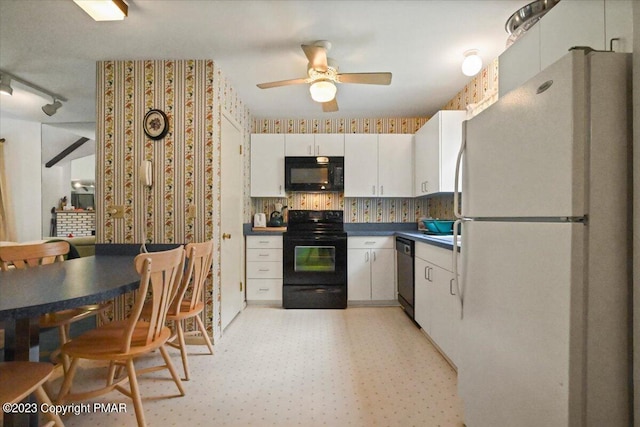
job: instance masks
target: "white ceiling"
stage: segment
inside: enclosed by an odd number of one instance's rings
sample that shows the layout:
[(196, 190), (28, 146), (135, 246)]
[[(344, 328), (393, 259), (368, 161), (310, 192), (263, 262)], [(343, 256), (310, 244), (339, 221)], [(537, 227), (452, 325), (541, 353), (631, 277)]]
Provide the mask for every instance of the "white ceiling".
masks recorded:
[[(503, 26), (510, 15), (530, 1), (526, 0), (424, 1), (249, 1), (129, 0), (129, 16), (122, 22), (95, 22), (70, 0), (0, 0), (0, 68), (69, 99), (55, 116), (48, 117), (39, 109), (48, 99), (29, 94), (27, 88), (14, 83), (14, 96), (0, 98), (0, 111), (7, 116), (46, 123), (95, 122), (95, 62), (99, 60), (137, 59), (213, 59), (226, 75), (254, 118), (416, 117), (434, 114), (471, 79), (461, 74), (460, 65), (465, 50), (477, 47), (486, 64), (504, 50), (507, 36)], [(256, 87), (257, 83), (302, 77), (306, 74), (306, 59), (299, 45), (329, 39), (333, 46), (328, 55), (337, 60), (341, 72), (393, 72), (391, 86), (339, 85), (337, 98), (341, 111), (334, 113), (322, 113), (320, 105), (310, 99), (307, 84), (262, 90)]]

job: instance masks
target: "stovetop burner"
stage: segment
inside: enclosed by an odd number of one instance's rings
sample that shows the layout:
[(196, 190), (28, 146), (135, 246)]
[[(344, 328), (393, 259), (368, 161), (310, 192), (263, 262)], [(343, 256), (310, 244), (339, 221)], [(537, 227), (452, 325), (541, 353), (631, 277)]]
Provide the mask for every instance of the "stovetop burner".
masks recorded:
[(289, 210), (288, 215), (288, 221), (286, 234), (311, 233), (336, 234), (344, 234), (343, 211), (339, 210)]

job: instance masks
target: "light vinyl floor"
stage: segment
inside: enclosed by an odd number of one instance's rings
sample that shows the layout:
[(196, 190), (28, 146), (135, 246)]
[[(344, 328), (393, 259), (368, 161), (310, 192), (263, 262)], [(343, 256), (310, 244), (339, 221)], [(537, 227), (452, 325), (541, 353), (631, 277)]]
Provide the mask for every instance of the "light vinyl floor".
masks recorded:
[[(462, 426), (462, 411), (456, 388), (456, 373), (399, 307), (357, 307), (344, 310), (288, 310), (249, 305), (226, 329), (223, 338), (214, 346), (215, 356), (208, 355), (205, 346), (189, 345), (192, 380), (184, 382), (186, 396), (177, 398), (177, 389), (165, 370), (140, 377), (139, 381), (147, 424), (151, 426), (339, 426)], [(108, 413), (98, 411), (62, 417), (67, 426), (136, 426), (131, 399), (115, 391), (89, 402), (125, 403), (128, 411)], [(102, 382), (106, 372), (103, 367), (86, 364), (78, 373), (75, 381), (80, 389), (96, 381)], [(145, 366), (162, 359), (157, 353), (138, 361), (135, 366)], [(182, 367), (177, 349), (169, 349), (177, 369), (182, 374)]]

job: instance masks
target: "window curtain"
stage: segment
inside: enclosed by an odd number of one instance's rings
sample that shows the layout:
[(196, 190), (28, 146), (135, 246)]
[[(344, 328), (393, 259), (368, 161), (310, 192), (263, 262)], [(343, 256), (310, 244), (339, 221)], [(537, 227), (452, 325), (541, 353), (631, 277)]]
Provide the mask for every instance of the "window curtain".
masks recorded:
[(10, 208), (11, 205), (9, 192), (7, 182), (7, 177), (5, 165), (5, 155), (4, 153), (5, 141), (3, 137), (0, 141), (0, 241), (16, 241), (16, 236), (15, 225), (12, 212)]

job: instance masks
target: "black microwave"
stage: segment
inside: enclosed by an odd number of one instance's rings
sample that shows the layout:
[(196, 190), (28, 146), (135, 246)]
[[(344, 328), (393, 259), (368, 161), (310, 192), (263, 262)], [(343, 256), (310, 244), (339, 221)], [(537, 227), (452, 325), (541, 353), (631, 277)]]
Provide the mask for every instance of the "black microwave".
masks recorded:
[(330, 191), (339, 192), (344, 190), (344, 157), (285, 157), (285, 191), (319, 192)]

